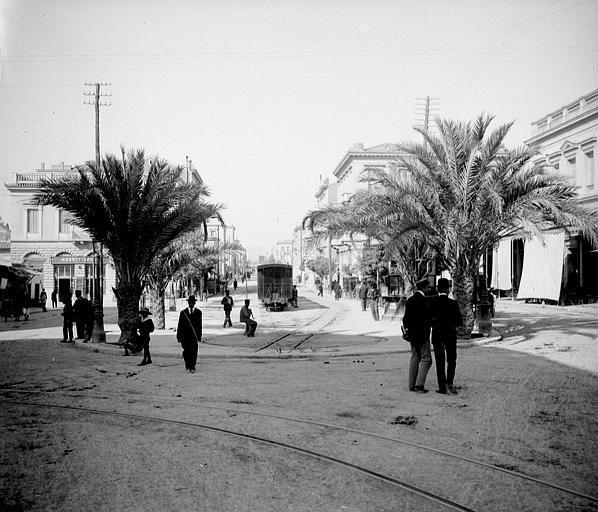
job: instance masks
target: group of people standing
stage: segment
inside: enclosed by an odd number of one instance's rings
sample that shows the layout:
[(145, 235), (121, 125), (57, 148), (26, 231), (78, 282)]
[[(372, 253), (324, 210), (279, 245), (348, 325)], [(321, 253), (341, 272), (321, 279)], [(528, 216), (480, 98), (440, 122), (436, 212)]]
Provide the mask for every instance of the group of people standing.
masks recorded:
[(429, 287), (428, 279), (420, 280), (416, 285), (416, 290), (412, 296), (407, 299), (403, 321), (404, 338), (411, 344), (411, 356), (409, 368), (409, 391), (426, 394), (429, 390), (425, 388), (425, 381), (432, 364), (430, 340), (433, 346), (435, 359), (438, 386), (437, 393), (446, 394), (459, 394), (454, 384), (457, 354), (457, 328), (462, 322), (462, 318), (458, 304), (454, 299), (449, 298), (450, 284), (449, 279), (439, 278), (437, 286), (438, 296), (426, 297), (426, 293)]
[(63, 317), (63, 335), (62, 342), (74, 342), (73, 329), (73, 323), (76, 328), (76, 339), (81, 339), (85, 342), (89, 342), (93, 332), (94, 314), (92, 304), (87, 298), (82, 296), (81, 290), (75, 290), (75, 296), (76, 298), (74, 304), (70, 294), (63, 295), (62, 299), (64, 306), (61, 314)]

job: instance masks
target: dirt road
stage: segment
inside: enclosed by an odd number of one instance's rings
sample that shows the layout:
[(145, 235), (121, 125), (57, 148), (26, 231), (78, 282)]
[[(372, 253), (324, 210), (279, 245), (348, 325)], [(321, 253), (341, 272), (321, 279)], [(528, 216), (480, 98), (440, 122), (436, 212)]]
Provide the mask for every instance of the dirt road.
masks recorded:
[[(572, 327), (554, 321), (549, 330), (561, 333), (545, 338), (541, 323), (526, 325), (498, 344), (459, 350), (456, 384), (462, 386), (458, 397), (435, 394), (434, 366), (427, 380), (431, 393), (421, 395), (406, 391), (408, 353), (309, 360), (201, 360), (196, 374), (185, 373), (182, 361), (172, 357), (139, 369), (136, 359), (81, 350), (53, 339), (0, 341), (1, 440), (0, 461), (0, 510), (130, 510), (347, 511), (444, 510), (478, 510), (598, 510), (598, 502), (578, 494), (593, 495), (598, 487), (597, 373), (574, 363), (576, 338), (572, 335), (567, 365), (535, 353), (533, 343), (545, 350)], [(585, 322), (575, 333), (586, 342), (596, 330)], [(513, 327), (508, 311), (500, 311), (496, 322)], [(530, 350), (512, 350), (528, 343)]]

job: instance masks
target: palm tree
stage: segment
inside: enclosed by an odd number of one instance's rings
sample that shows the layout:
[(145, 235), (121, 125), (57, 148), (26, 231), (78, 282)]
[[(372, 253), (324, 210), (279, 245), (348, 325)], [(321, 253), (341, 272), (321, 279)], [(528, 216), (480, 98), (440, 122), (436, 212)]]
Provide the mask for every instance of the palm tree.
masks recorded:
[(97, 168), (95, 161), (89, 161), (78, 167), (77, 175), (67, 178), (43, 179), (33, 202), (38, 205), (51, 205), (69, 212), (73, 215), (73, 224), (87, 230), (94, 241), (102, 243), (108, 250), (114, 263), (116, 276), (115, 292), (118, 310), (118, 322), (121, 332), (119, 343), (123, 344), (132, 337), (143, 283), (156, 256), (180, 235), (193, 230), (217, 213), (220, 207), (204, 200), (210, 193), (203, 182), (185, 183), (182, 178), (183, 168), (171, 166), (164, 159), (154, 158), (148, 162), (142, 149), (130, 151), (127, 155), (122, 149), (122, 160), (108, 153)]
[(420, 231), (431, 246), (437, 248), (453, 278), (454, 292), (464, 318), (464, 324), (461, 334), (470, 335), (474, 322), (472, 303), (474, 286), (481, 256), (503, 238), (517, 233), (524, 236), (541, 235), (541, 230), (554, 227), (579, 231), (594, 243), (598, 238), (598, 214), (580, 206), (576, 200), (576, 189), (568, 183), (566, 178), (541, 164), (531, 162), (538, 152), (533, 148), (525, 147), (507, 150), (503, 142), (513, 123), (505, 124), (492, 131), (488, 130), (493, 116), (481, 114), (473, 121), (467, 123), (436, 119), (439, 135), (434, 136), (422, 130), (418, 130), (427, 145), (408, 143), (400, 145), (405, 157), (399, 158), (399, 165), (407, 171), (409, 178), (396, 188), (397, 198), (396, 207), (403, 218), (412, 220), (412, 228), (408, 223), (396, 232), (397, 239), (414, 230)]
[(225, 251), (242, 249), (242, 246), (236, 241), (229, 243), (221, 243), (219, 247), (206, 244), (207, 234), (204, 223), (204, 229), (187, 233), (172, 242), (156, 256), (146, 276), (146, 283), (149, 287), (150, 297), (150, 307), (155, 320), (156, 328), (161, 329), (165, 328), (165, 307), (164, 302), (166, 287), (171, 280), (181, 278), (200, 279), (205, 272), (217, 264), (218, 258)]
[(450, 272), (453, 279), (455, 297), (459, 303), (464, 320), (460, 335), (471, 335), (474, 322), (472, 303), (475, 279), (477, 275), (481, 256), (503, 238), (516, 234), (522, 236), (541, 235), (542, 230), (554, 227), (580, 232), (594, 244), (598, 239), (598, 214), (579, 205), (576, 200), (576, 191), (565, 178), (545, 166), (532, 161), (538, 152), (533, 148), (524, 147), (508, 150), (502, 144), (513, 123), (508, 123), (490, 132), (489, 126), (494, 117), (482, 114), (470, 123), (436, 119), (439, 137), (418, 129), (426, 144), (405, 143), (400, 146), (404, 156), (399, 157), (395, 168), (372, 171), (360, 180), (369, 184), (368, 190), (359, 191), (349, 202), (310, 212), (304, 221), (308, 226), (335, 236), (345, 233), (361, 233), (380, 240), (386, 248), (386, 254), (402, 262), (408, 279), (413, 284), (424, 267), (414, 264), (418, 261), (425, 263), (436, 258)]

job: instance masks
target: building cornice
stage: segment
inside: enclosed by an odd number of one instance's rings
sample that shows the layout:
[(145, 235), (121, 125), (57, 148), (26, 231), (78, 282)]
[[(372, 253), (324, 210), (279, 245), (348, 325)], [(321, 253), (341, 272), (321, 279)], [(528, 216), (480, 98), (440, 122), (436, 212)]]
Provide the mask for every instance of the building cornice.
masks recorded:
[(598, 106), (597, 106), (578, 115), (542, 132), (524, 141), (526, 145), (531, 146), (539, 144), (544, 141), (553, 137), (561, 132), (568, 130), (576, 126), (589, 121), (593, 118), (598, 116)]

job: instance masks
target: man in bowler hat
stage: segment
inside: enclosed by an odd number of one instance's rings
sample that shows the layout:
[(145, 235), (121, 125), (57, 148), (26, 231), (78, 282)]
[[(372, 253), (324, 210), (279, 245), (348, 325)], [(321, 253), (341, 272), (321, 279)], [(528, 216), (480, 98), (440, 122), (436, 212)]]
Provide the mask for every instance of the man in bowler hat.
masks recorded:
[(429, 391), (425, 387), (425, 382), (427, 375), (432, 363), (430, 341), (430, 312), (425, 292), (428, 288), (429, 284), (426, 278), (416, 283), (416, 290), (411, 297), (407, 298), (403, 320), (403, 326), (411, 346), (411, 356), (409, 370), (409, 390), (421, 393), (426, 393)]
[(202, 313), (199, 309), (195, 307), (196, 299), (193, 294), (188, 297), (188, 307), (180, 312), (177, 330), (177, 341), (181, 344), (183, 351), (183, 355), (186, 369), (194, 374), (196, 367), (197, 356), (198, 350), (198, 345), (201, 341), (202, 333)]
[(448, 297), (450, 283), (448, 279), (440, 278), (437, 286), (439, 295), (430, 299), (430, 308), (432, 328), (432, 341), (434, 352), (438, 385), (437, 393), (446, 394), (458, 394), (453, 383), (456, 368), (457, 350), (457, 336), (456, 329), (462, 322), (462, 317), (458, 303), (453, 299)]

